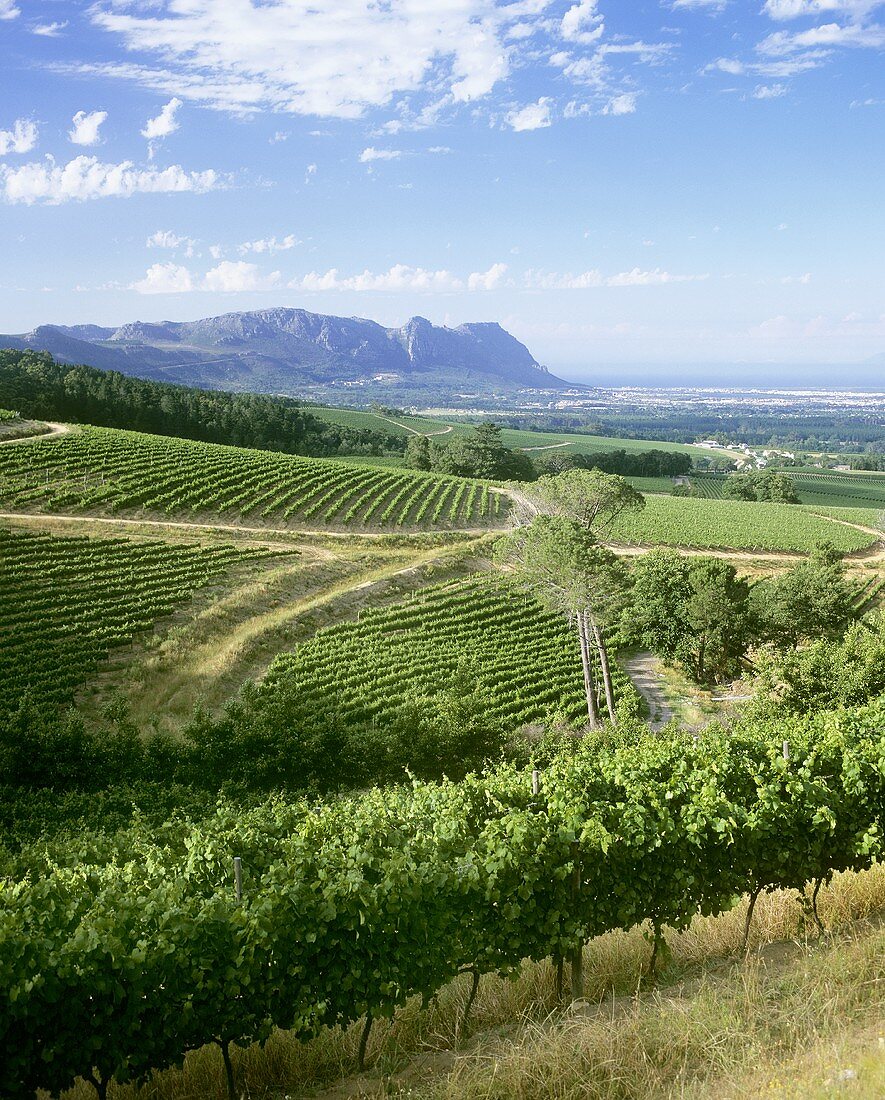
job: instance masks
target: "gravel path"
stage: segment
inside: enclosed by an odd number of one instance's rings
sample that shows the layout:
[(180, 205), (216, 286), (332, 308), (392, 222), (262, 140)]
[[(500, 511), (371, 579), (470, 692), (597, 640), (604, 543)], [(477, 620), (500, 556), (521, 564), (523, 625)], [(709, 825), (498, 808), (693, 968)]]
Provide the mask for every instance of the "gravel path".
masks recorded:
[(636, 688), (642, 696), (648, 707), (648, 724), (654, 730), (659, 730), (676, 716), (664, 693), (659, 672), (659, 659), (649, 652), (641, 652), (624, 661), (624, 667)]

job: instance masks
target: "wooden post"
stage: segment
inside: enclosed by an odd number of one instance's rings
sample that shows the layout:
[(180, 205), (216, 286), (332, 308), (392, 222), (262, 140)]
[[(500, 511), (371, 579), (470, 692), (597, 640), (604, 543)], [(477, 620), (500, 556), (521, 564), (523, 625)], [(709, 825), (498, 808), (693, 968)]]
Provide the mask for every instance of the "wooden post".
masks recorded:
[[(583, 965), (583, 942), (574, 949), (571, 959), (571, 992), (572, 1002), (582, 999), (584, 994)], [(580, 889), (581, 873), (579, 860), (580, 856), (579, 842), (573, 840), (572, 847), (573, 870), (572, 875), (572, 894), (573, 904), (577, 904)]]
[(532, 774), (532, 792), (533, 796), (537, 796), (540, 791), (540, 773), (538, 769), (533, 769)]
[(235, 856), (233, 862), (236, 899), (238, 903), (242, 901), (242, 861), (241, 857)]
[(782, 751), (783, 757), (785, 761), (789, 762), (790, 758), (790, 748), (788, 740), (784, 740), (782, 746)]

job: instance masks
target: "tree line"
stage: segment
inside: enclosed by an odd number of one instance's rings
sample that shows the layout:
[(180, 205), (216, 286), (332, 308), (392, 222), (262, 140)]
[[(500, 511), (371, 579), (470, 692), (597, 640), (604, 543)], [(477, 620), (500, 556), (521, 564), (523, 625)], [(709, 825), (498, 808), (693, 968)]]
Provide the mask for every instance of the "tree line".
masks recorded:
[(192, 439), (207, 442), (319, 457), (343, 454), (378, 454), (403, 451), (405, 444), (401, 436), (381, 430), (348, 427), (323, 421), (311, 412), (310, 407), (292, 398), (201, 389), (135, 378), (113, 371), (57, 362), (48, 353), (0, 349), (0, 403), (28, 418), (60, 420)]
[(620, 449), (589, 454), (567, 452), (563, 449), (549, 450), (530, 455), (525, 451), (507, 447), (502, 441), (501, 428), (497, 423), (487, 422), (476, 426), (469, 434), (456, 436), (449, 441), (433, 440), (423, 435), (410, 437), (405, 446), (406, 465), (416, 469), (454, 475), (498, 480), (533, 481), (540, 477), (576, 469), (597, 470), (622, 476), (661, 477), (685, 475), (692, 469), (692, 461), (689, 455), (653, 449), (635, 453)]

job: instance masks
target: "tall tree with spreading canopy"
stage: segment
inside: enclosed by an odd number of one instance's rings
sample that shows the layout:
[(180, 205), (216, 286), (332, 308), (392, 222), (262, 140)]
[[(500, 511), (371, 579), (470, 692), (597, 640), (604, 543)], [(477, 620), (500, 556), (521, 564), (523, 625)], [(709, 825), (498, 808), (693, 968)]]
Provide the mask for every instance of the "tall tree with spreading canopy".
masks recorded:
[(588, 531), (608, 531), (618, 517), (625, 511), (642, 509), (646, 505), (643, 495), (621, 476), (597, 470), (571, 469), (554, 476), (545, 476), (521, 489), (518, 495), (516, 512), (518, 520), (528, 523), (535, 515), (546, 514), (568, 518)]

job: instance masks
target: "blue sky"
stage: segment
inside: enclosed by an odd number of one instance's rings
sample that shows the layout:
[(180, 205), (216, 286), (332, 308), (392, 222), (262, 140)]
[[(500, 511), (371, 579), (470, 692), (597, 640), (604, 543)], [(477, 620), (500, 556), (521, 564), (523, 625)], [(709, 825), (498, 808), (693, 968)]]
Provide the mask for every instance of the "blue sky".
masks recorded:
[(0, 0), (0, 247), (0, 331), (21, 332), (39, 324), (188, 318), (281, 304), (399, 324), (415, 313), (442, 323), (495, 319), (525, 341), (539, 360), (574, 377), (610, 364), (777, 363), (852, 363), (885, 352), (885, 4), (870, 0), (665, 0), (638, 4), (619, 0), (374, 0)]

